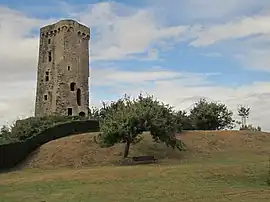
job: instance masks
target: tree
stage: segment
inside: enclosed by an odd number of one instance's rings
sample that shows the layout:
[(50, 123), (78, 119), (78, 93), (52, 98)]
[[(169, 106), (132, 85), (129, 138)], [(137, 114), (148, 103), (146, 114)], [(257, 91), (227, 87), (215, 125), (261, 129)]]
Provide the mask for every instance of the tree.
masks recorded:
[(200, 99), (190, 111), (190, 119), (194, 128), (197, 130), (219, 130), (227, 128), (232, 128), (234, 123), (234, 121), (232, 118), (233, 113), (229, 110), (225, 104), (213, 102), (209, 102), (205, 99)]
[(175, 115), (176, 117), (178, 129), (179, 133), (180, 132), (183, 130), (192, 130), (194, 129), (191, 123), (190, 117), (188, 116), (186, 111), (180, 111), (182, 110), (178, 111), (177, 111)]
[(249, 107), (245, 107), (241, 105), (241, 106), (238, 107), (238, 114), (241, 118), (242, 127), (240, 128), (245, 128), (247, 127), (246, 122), (247, 118), (248, 118), (250, 113), (250, 109)]
[(11, 139), (11, 132), (9, 127), (5, 125), (0, 129), (0, 142)]
[(145, 131), (149, 131), (153, 138), (154, 142), (164, 142), (168, 146), (181, 150), (184, 148), (184, 144), (180, 141), (176, 139), (176, 120), (172, 108), (154, 99), (150, 96), (144, 97), (140, 94), (137, 99), (132, 99), (125, 95), (124, 97), (115, 102), (108, 104), (103, 103), (103, 106), (101, 110), (102, 114), (100, 121), (100, 128), (101, 132), (97, 139), (99, 143), (103, 146), (108, 147), (112, 146), (118, 143), (125, 143), (124, 159), (128, 156), (130, 147), (131, 144), (135, 144), (139, 142), (142, 138), (141, 134)]
[(100, 109), (96, 107), (92, 107), (88, 109), (89, 114), (89, 118), (94, 119), (99, 119), (100, 117)]

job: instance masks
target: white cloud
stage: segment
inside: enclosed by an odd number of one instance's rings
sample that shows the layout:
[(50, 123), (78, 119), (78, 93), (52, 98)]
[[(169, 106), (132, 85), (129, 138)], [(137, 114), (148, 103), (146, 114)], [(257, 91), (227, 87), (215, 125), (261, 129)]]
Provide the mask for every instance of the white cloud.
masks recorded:
[(148, 51), (153, 49), (154, 46), (163, 45), (168, 40), (179, 40), (182, 36), (182, 40), (188, 36), (186, 32), (191, 32), (188, 26), (164, 26), (156, 21), (153, 14), (150, 10), (142, 9), (134, 10), (128, 7), (124, 7), (125, 11), (125, 15), (120, 15), (114, 12), (118, 8), (124, 6), (114, 3), (101, 3), (90, 7), (88, 12), (79, 13), (73, 16), (91, 27), (96, 28), (96, 34), (94, 39), (91, 44), (91, 52), (94, 60), (106, 60), (113, 59), (111, 60), (123, 59), (133, 54), (147, 53)]
[(12, 122), (19, 118), (23, 118), (34, 115), (35, 87), (36, 82), (34, 80), (22, 81), (11, 80), (8, 82), (4, 83), (0, 82), (0, 90), (2, 93), (0, 97), (0, 125), (4, 124), (8, 124), (8, 125), (12, 124)]
[(257, 50), (253, 50), (245, 51), (241, 54), (235, 55), (235, 58), (241, 62), (245, 67), (252, 69), (258, 70), (262, 70), (266, 72), (270, 72), (270, 57), (269, 59), (270, 52), (269, 50), (265, 48), (266, 49)]
[(32, 31), (38, 29), (46, 23), (50, 22), (50, 20), (41, 20), (33, 18), (28, 17), (24, 14), (18, 11), (13, 10), (5, 7), (0, 7), (0, 54), (1, 68), (0, 81), (2, 82), (7, 80), (10, 81), (11, 77), (21, 78), (29, 78), (29, 74), (32, 76), (36, 69), (37, 64), (38, 48), (38, 36), (31, 36)]
[[(232, 59), (236, 59), (245, 68), (270, 72), (270, 60), (268, 56), (270, 54), (269, 49), (270, 35), (270, 16), (269, 12), (260, 15), (252, 16), (247, 17), (247, 16), (235, 19), (232, 21), (221, 24), (217, 24), (209, 26), (204, 27), (201, 31), (197, 32), (197, 36), (194, 40), (190, 42), (190, 46), (198, 48), (207, 47), (211, 47), (212, 52), (218, 52), (219, 55), (223, 55)], [(208, 56), (212, 55), (212, 53), (203, 53), (203, 55)]]
[[(160, 47), (164, 50), (168, 50), (178, 42), (192, 39), (197, 35), (197, 41), (193, 42), (198, 45), (208, 44), (229, 38), (242, 37), (259, 33), (268, 34), (269, 27), (266, 23), (268, 15), (255, 18), (243, 18), (236, 23), (228, 23), (224, 25), (216, 25), (203, 30), (197, 34), (201, 29), (200, 25), (179, 24), (170, 27), (164, 22), (158, 22), (156, 16), (152, 9), (136, 9), (113, 3), (101, 3), (91, 6), (87, 12), (79, 13), (74, 12), (70, 6), (65, 7), (71, 15), (94, 28), (94, 34), (91, 44), (91, 51), (95, 60), (102, 60), (134, 58), (139, 54), (145, 54), (151, 59), (158, 59)], [(250, 106), (252, 110), (250, 122), (261, 126), (265, 130), (270, 130), (267, 120), (269, 116), (269, 108), (270, 88), (269, 83), (256, 83), (236, 88), (216, 86), (211, 83), (211, 74), (201, 74), (173, 71), (168, 68), (159, 68), (144, 70), (128, 71), (118, 68), (107, 69), (94, 67), (92, 72), (93, 86), (111, 86), (115, 95), (119, 96), (125, 93), (136, 95), (144, 89), (144, 92), (149, 92), (163, 101), (182, 109), (187, 108), (196, 100), (203, 96), (216, 100), (224, 101), (229, 107), (234, 108), (239, 104), (245, 104)], [(6, 121), (13, 121), (19, 116), (33, 115), (36, 79), (38, 40), (37, 35), (31, 36), (31, 31), (55, 20), (41, 20), (27, 16), (23, 13), (6, 8), (0, 7), (0, 65), (1, 69), (0, 80), (0, 125)], [(266, 56), (261, 52), (257, 52), (258, 59)], [(230, 7), (225, 13), (230, 13)], [(268, 59), (263, 63), (268, 65)], [(242, 26), (244, 31), (237, 28)], [(252, 57), (257, 54), (252, 53)]]
[(31, 36), (32, 31), (37, 29), (44, 24), (50, 22), (50, 20), (43, 20), (27, 17), (24, 13), (4, 7), (0, 7), (0, 66), (1, 70), (0, 79), (0, 89), (1, 93), (0, 98), (0, 125), (7, 122), (10, 123), (19, 117), (23, 117), (33, 115), (35, 90), (36, 80), (35, 82), (37, 65), (38, 45), (38, 36)]
[[(183, 81), (182, 84), (186, 83), (188, 86), (187, 81), (190, 81), (190, 79), (193, 79), (192, 85), (196, 84), (201, 77), (198, 77), (200, 74), (175, 71), (167, 70), (160, 67), (149, 68), (149, 70), (139, 70), (135, 71), (123, 70), (111, 67), (109, 68), (100, 68), (96, 67), (98, 68), (93, 68), (92, 72), (92, 84), (97, 86), (100, 85), (104, 86), (106, 85), (111, 86), (120, 85), (123, 83), (136, 84), (140, 83), (141, 84), (145, 84), (145, 82), (154, 82), (168, 80), (175, 80), (175, 79)], [(200, 83), (202, 83), (202, 80), (199, 80)]]
[[(269, 121), (270, 111), (269, 112), (270, 105), (269, 101), (270, 97), (270, 82), (263, 83), (259, 82), (237, 87), (226, 87), (218, 86), (210, 82), (210, 76), (219, 76), (211, 73), (209, 74), (201, 74), (177, 73), (182, 76), (175, 79), (161, 80), (156, 77), (157, 80), (150, 85), (146, 82), (149, 80), (149, 72), (133, 72), (141, 77), (134, 77), (134, 79), (127, 79), (132, 72), (116, 71), (112, 77), (111, 83), (111, 87), (116, 95), (120, 97), (126, 93), (132, 96), (136, 96), (140, 93), (148, 93), (153, 95), (160, 100), (174, 106), (178, 109), (189, 109), (199, 98), (204, 97), (210, 100), (216, 101), (224, 103), (237, 115), (237, 108), (239, 104), (251, 107), (251, 113), (249, 123), (262, 127), (266, 131), (270, 131)], [(111, 72), (109, 69), (106, 74), (104, 69), (102, 74), (96, 74), (94, 79), (104, 81)], [(120, 85), (115, 85), (115, 79), (123, 84)]]
[(206, 46), (214, 44), (223, 40), (233, 39), (246, 37), (259, 34), (269, 34), (270, 32), (270, 25), (269, 23), (270, 17), (269, 13), (268, 15), (250, 17), (246, 17), (222, 24), (214, 25), (209, 28), (206, 28), (199, 33), (197, 39), (192, 42), (191, 41), (191, 45), (197, 47), (202, 46)]

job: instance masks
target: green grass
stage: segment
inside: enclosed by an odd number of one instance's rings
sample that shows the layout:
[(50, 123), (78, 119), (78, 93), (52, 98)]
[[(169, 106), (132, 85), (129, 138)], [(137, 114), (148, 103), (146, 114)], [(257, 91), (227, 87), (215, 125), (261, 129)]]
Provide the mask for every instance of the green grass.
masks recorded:
[(243, 201), (247, 202), (256, 201), (265, 202), (270, 200), (270, 188), (266, 186), (267, 165), (263, 163), (254, 164), (236, 165), (206, 164), (176, 165), (164, 165), (160, 166), (156, 165), (121, 167), (113, 167), (111, 166), (96, 168), (42, 171), (40, 170), (29, 170), (22, 172), (7, 174), (1, 176), (0, 189), (0, 202), (12, 202), (27, 201), (31, 202), (42, 201), (58, 202), (63, 201), (91, 201), (102, 202), (117, 201), (121, 202), (130, 201), (155, 201), (157, 200), (166, 202), (187, 201), (205, 202), (208, 201), (227, 201), (236, 202)]
[(157, 165), (125, 166), (116, 166), (110, 165), (90, 167), (72, 168), (62, 167), (64, 168), (38, 169), (30, 168), (10, 173), (0, 174), (0, 202), (21, 202), (23, 201), (34, 202), (44, 201), (49, 202), (113, 202), (111, 201), (124, 202), (132, 201), (141, 202), (177, 202), (181, 201), (190, 202), (239, 202), (243, 201), (248, 202), (270, 202), (270, 188), (267, 184), (268, 168), (269, 142), (269, 138), (265, 137), (261, 139), (259, 137), (254, 137), (253, 144), (243, 144), (239, 147), (235, 147), (240, 143), (237, 137), (231, 136), (236, 141), (232, 141), (226, 137), (217, 135), (216, 139), (221, 142), (215, 144), (220, 149), (212, 148), (212, 136), (207, 138), (207, 142), (204, 136), (200, 138), (193, 136), (185, 137), (186, 142), (190, 141), (189, 146), (192, 150), (188, 151), (184, 156), (185, 160), (180, 163), (179, 159), (168, 159)]

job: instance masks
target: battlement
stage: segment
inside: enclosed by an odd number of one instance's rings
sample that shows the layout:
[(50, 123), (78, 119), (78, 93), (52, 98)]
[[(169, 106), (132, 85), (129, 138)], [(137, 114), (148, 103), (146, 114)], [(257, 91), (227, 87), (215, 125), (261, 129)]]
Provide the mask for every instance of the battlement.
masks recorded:
[(81, 37), (89, 40), (90, 38), (90, 28), (86, 27), (86, 26), (79, 23), (73, 20), (65, 19), (67, 20), (61, 20), (53, 24), (45, 26), (40, 29), (40, 36), (41, 38), (46, 37), (44, 38), (55, 36), (60, 33), (63, 32), (72, 32), (76, 31), (78, 35), (79, 36)]

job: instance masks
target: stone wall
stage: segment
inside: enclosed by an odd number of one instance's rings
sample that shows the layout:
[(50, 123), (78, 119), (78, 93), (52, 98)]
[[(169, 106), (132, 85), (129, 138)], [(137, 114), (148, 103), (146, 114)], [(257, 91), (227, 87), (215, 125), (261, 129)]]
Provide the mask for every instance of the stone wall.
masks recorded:
[(73, 20), (62, 20), (54, 24), (46, 26), (40, 29), (40, 40), (38, 66), (37, 85), (35, 116), (41, 116), (57, 114), (58, 115), (68, 115), (68, 108), (72, 109), (72, 115), (76, 115), (83, 114), (88, 115), (89, 101), (89, 86), (88, 82), (89, 74), (89, 49), (90, 29), (87, 27)]

